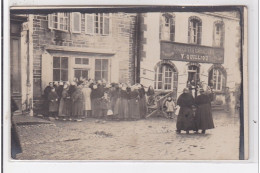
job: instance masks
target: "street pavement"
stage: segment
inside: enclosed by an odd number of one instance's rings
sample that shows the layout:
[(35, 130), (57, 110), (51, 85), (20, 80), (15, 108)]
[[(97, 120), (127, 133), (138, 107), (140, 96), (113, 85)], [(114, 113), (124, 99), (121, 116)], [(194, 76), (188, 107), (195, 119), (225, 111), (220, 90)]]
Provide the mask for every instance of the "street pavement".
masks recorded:
[(59, 121), (55, 120), (51, 121), (45, 121), (36, 117), (35, 122), (30, 121), (30, 123), (22, 122), (17, 122), (16, 128), (20, 141), (23, 152), (16, 155), (16, 159), (23, 160), (237, 160), (239, 157), (239, 120), (238, 115), (233, 115), (220, 111), (218, 112), (213, 112), (213, 117), (215, 125), (215, 129), (207, 130), (205, 134), (194, 134), (192, 131), (189, 135), (182, 131), (182, 134), (176, 134), (176, 119), (155, 118), (150, 118), (137, 121), (117, 121), (89, 118), (85, 119), (81, 122)]

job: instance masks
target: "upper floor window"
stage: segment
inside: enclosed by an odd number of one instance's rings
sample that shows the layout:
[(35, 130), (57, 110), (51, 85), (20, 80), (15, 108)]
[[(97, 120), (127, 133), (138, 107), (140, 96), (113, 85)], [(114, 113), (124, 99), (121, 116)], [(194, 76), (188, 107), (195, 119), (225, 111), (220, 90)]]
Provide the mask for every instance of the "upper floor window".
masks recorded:
[(201, 44), (202, 27), (202, 23), (200, 18), (193, 16), (189, 18), (188, 39), (189, 43), (194, 44)]
[(87, 34), (96, 34), (105, 35), (109, 35), (110, 31), (110, 22), (109, 13), (96, 13), (94, 14), (86, 14), (85, 19), (85, 24), (86, 24), (85, 28), (86, 28), (85, 30)]
[(48, 24), (50, 29), (55, 29), (64, 31), (68, 31), (69, 29), (69, 13), (52, 13), (54, 14), (49, 14), (49, 20)]
[(87, 58), (75, 58), (75, 64), (88, 65), (89, 63), (89, 59)]
[(174, 16), (173, 16), (170, 14), (166, 13), (162, 15), (160, 21), (160, 39), (163, 40), (174, 41), (175, 39), (175, 23)]
[(213, 40), (213, 46), (219, 47), (223, 47), (224, 45), (224, 24), (225, 23), (218, 21), (214, 23), (214, 27)]

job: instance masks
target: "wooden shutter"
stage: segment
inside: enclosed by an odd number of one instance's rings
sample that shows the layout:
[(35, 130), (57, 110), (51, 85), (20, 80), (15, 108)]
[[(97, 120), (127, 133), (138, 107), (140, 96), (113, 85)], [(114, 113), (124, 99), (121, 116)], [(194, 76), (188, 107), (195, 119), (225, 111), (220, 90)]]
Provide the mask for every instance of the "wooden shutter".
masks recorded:
[(172, 16), (170, 19), (170, 40), (173, 41), (175, 40), (174, 35), (175, 37), (175, 26), (174, 19)]
[(200, 22), (198, 23), (198, 27), (197, 40), (197, 44), (201, 44), (202, 30), (202, 23)]
[(53, 29), (53, 18), (52, 14), (49, 14), (48, 17), (48, 25), (49, 29)]
[(42, 87), (42, 92), (48, 84), (53, 81), (53, 58), (46, 50), (42, 55), (42, 66), (41, 64), (42, 72), (42, 79), (41, 83)]
[(81, 14), (79, 12), (76, 12), (72, 13), (72, 32), (75, 33), (80, 33), (81, 31)]
[(94, 15), (92, 14), (85, 14), (85, 33), (88, 34), (94, 34)]
[(110, 14), (104, 13), (103, 16), (103, 35), (109, 35), (110, 22), (109, 15)]
[(192, 23), (190, 19), (188, 22), (188, 43), (191, 43), (191, 39), (192, 41), (191, 36), (191, 29)]

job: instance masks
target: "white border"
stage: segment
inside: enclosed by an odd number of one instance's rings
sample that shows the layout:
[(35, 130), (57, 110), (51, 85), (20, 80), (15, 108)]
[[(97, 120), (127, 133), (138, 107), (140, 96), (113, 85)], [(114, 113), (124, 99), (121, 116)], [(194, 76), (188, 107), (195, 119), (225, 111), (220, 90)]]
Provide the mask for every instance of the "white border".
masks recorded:
[[(4, 69), (3, 78), (4, 94), (4, 115), (6, 115), (10, 106), (9, 105), (9, 92), (8, 88), (9, 82), (9, 64), (8, 60), (9, 48), (9, 6), (28, 6), (51, 5), (123, 5), (202, 5), (246, 5), (248, 8), (248, 44), (249, 96), (249, 126), (250, 137), (249, 152), (249, 161), (229, 162), (226, 163), (222, 162), (181, 162), (145, 162), (141, 161), (129, 162), (125, 161), (121, 162), (73, 162), (68, 161), (60, 162), (38, 162), (34, 161), (30, 162), (22, 161), (8, 161), (8, 148), (5, 147), (9, 145), (8, 134), (10, 127), (9, 122), (6, 118), (4, 121), (4, 141), (0, 141), (4, 143), (4, 172), (12, 173), (15, 172), (35, 172), (39, 173), (44, 172), (104, 172), (108, 173), (123, 172), (160, 172), (165, 173), (178, 171), (182, 173), (188, 172), (199, 173), (205, 172), (218, 173), (232, 172), (241, 173), (248, 172), (253, 173), (257, 171), (258, 167), (258, 137), (259, 131), (257, 131), (258, 127), (258, 97), (258, 76), (258, 26), (258, 0), (228, 0), (216, 0), (212, 1), (206, 0), (198, 0), (194, 1), (190, 0), (176, 0), (173, 2), (169, 0), (135, 0), (123, 2), (125, 1), (115, 0), (103, 0), (101, 4), (95, 0), (80, 0), (76, 1), (72, 0), (47, 0), (41, 1), (37, 0), (14, 0), (6, 1), (4, 0), (4, 7), (1, 8), (4, 10), (4, 55), (3, 59), (5, 60), (3, 65)], [(257, 123), (252, 123), (254, 119)]]

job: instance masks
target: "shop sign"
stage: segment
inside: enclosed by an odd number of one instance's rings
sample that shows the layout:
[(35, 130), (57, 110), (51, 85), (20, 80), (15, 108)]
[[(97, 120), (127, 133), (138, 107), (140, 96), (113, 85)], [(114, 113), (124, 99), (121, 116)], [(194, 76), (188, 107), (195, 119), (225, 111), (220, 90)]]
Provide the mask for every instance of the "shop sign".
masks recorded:
[(217, 63), (221, 64), (224, 63), (224, 48), (219, 48), (204, 46), (188, 44), (163, 41), (161, 43), (161, 53), (160, 58), (163, 60), (168, 60), (185, 61), (190, 62), (209, 63)]

